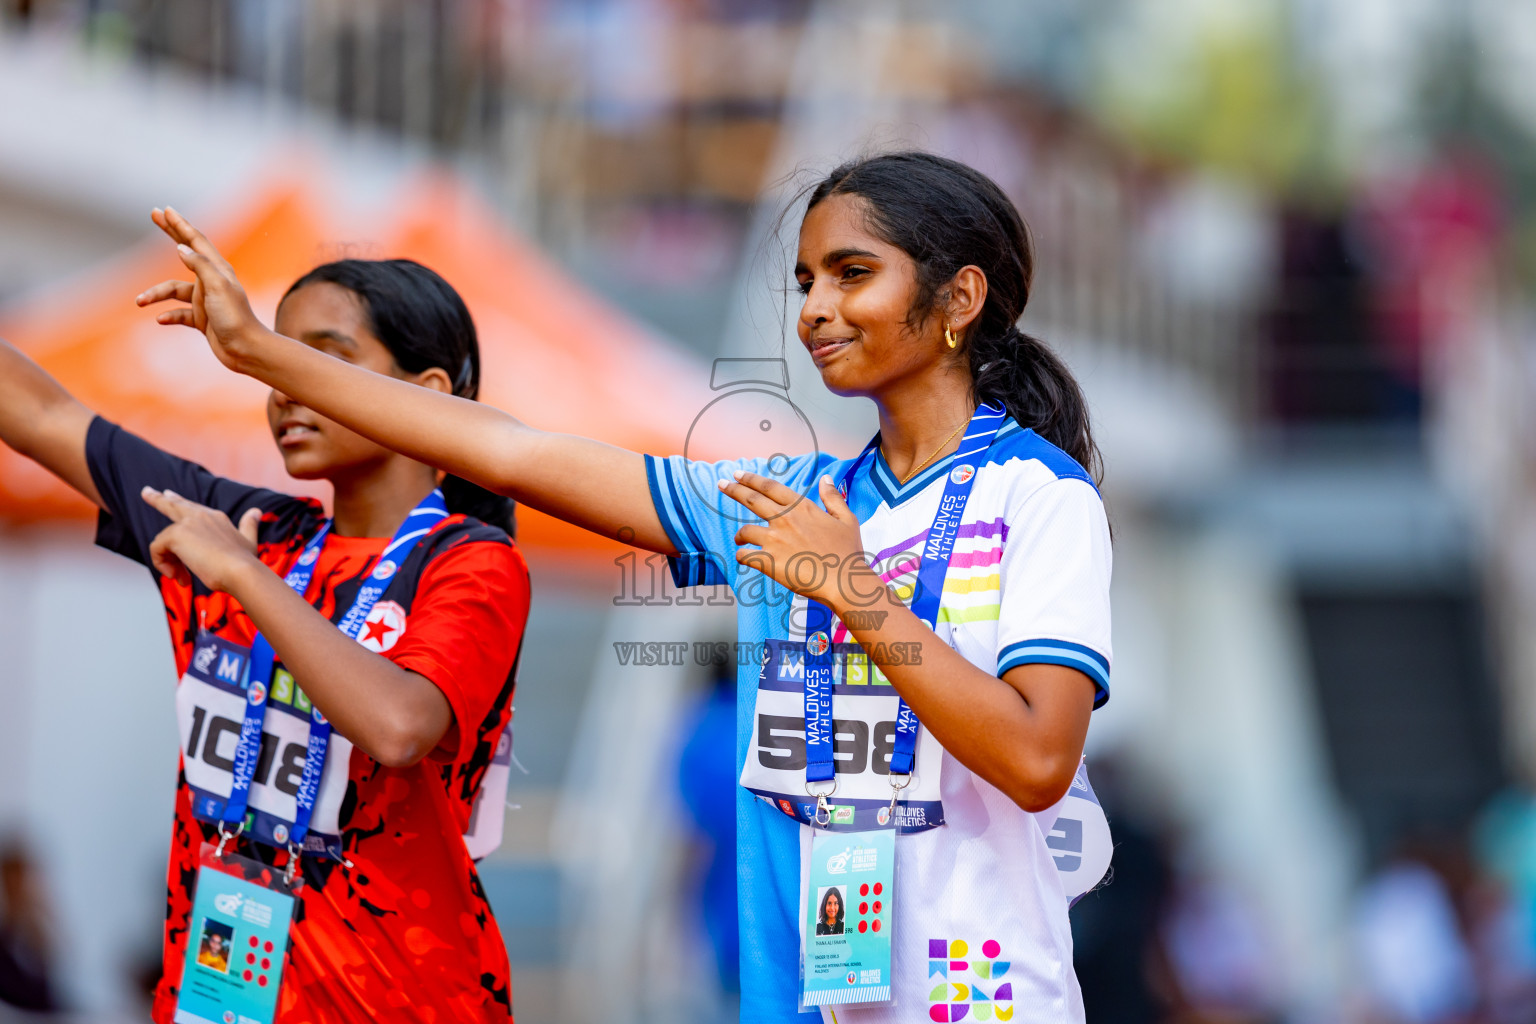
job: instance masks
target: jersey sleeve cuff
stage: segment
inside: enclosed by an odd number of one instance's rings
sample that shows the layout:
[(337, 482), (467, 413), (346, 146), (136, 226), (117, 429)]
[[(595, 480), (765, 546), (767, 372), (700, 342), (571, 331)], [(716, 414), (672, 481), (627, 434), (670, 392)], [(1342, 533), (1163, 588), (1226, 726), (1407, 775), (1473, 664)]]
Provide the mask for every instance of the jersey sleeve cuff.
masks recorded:
[(694, 532), (683, 510), (688, 506), (678, 492), (678, 481), (670, 460), (646, 454), (645, 461), (648, 484), (654, 507), (664, 530), (679, 554), (667, 558), (675, 587), (681, 588), (729, 584), (729, 580), (705, 550), (704, 545)]
[(1076, 669), (1089, 677), (1095, 685), (1094, 709), (1104, 706), (1109, 697), (1109, 660), (1088, 646), (1055, 639), (1039, 638), (1012, 643), (1003, 648), (999, 656), (997, 674), (1000, 678), (1009, 670), (1024, 664), (1055, 664)]
[(468, 720), (469, 710), (465, 694), (450, 682), (454, 677), (452, 670), (424, 651), (410, 651), (393, 660), (397, 667), (421, 676), (440, 691), (449, 705), (453, 721), (445, 734), (453, 737), (452, 747), (443, 747), (441, 739), (426, 756), (427, 760), (443, 763), (453, 763), (460, 759), (466, 735), (472, 742), (475, 737), (475, 724)]

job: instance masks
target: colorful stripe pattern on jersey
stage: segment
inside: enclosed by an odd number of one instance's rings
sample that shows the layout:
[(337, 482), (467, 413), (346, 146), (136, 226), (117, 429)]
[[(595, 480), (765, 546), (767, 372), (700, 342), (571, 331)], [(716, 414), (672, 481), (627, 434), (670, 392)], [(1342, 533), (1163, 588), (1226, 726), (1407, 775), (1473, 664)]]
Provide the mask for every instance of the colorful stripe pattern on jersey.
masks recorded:
[[(438, 685), (452, 708), (455, 723), (442, 745), (425, 760), (405, 768), (387, 768), (353, 748), (340, 820), (343, 849), (352, 866), (306, 857), (277, 1018), (278, 1024), (332, 1024), (369, 1020), (506, 1022), (511, 1019), (511, 982), (505, 946), (462, 837), (475, 813), (474, 798), (509, 718), (517, 655), (527, 616), (530, 583), (521, 554), (503, 531), (451, 514), (398, 566), (395, 583), (370, 617), (363, 644)], [(138, 496), (143, 486), (167, 489), (224, 512), (235, 522), (250, 507), (263, 510), (257, 556), (282, 575), (324, 519), (319, 503), (222, 479), (98, 418), (89, 430), (86, 457), (106, 509), (98, 525), (97, 544), (146, 564), (149, 544), (167, 522)], [(216, 832), (193, 815), (185, 769), (186, 758), (230, 760), (240, 724), (203, 721), (195, 744), (187, 743), (178, 786), (168, 874), (163, 976), (151, 1012), (157, 1024), (171, 1022), (183, 961), (200, 845)], [(156, 575), (169, 624), (178, 677), (188, 671), (199, 633), (248, 648), (256, 629), (237, 602), (194, 581), (190, 588)], [(308, 598), (333, 623), (350, 607), (389, 539), (329, 537), (316, 567)], [(297, 784), (303, 761), (275, 749), (256, 770), (279, 786)], [(272, 692), (302, 707), (308, 698), (277, 668)], [(271, 862), (272, 848), (241, 842), (240, 852)]]
[[(1065, 453), (1010, 419), (979, 466), (947, 573), (936, 633), (972, 664), (998, 675), (1030, 662), (1070, 665), (1092, 682), (1097, 707), (1108, 698), (1110, 541), (1103, 505), (1089, 475)], [(926, 922), (943, 921), (946, 935), (985, 935), (1003, 942), (1014, 957), (1011, 1006), (1022, 1008), (1018, 1020), (1081, 1021), (1081, 999), (1073, 973), (1067, 903), (1046, 838), (1054, 824), (1054, 811), (1030, 816), (941, 750), (946, 826), (897, 840), (903, 892), (932, 893), (941, 906), (921, 907)], [(765, 472), (760, 460), (701, 463), (674, 457), (646, 460), (653, 501), (678, 554), (671, 564), (679, 586), (730, 585), (739, 605), (739, 638), (744, 649), (759, 650), (768, 639), (803, 640), (804, 600), (735, 561), (734, 535), (741, 522), (740, 508), (714, 486), (737, 470)], [(737, 806), (744, 1021), (798, 1020), (796, 954), (801, 825), (738, 788)], [(851, 481), (848, 499), (878, 572), (905, 597), (920, 567), (921, 546), (933, 519), (953, 458), (945, 458), (902, 486), (881, 457), (866, 459)], [(897, 921), (894, 971), (897, 983), (919, 986), (922, 993), (898, 1003), (907, 1012), (928, 995), (928, 936)], [(758, 755), (754, 715), (759, 665), (739, 658), (736, 765)], [(803, 494), (813, 494), (820, 475), (839, 479), (848, 463), (820, 455), (800, 457), (771, 475)], [(897, 1020), (896, 1011), (838, 1009), (839, 1020)], [(833, 641), (850, 640), (845, 627), (834, 621)], [(877, 671), (867, 673), (869, 686), (889, 685)]]

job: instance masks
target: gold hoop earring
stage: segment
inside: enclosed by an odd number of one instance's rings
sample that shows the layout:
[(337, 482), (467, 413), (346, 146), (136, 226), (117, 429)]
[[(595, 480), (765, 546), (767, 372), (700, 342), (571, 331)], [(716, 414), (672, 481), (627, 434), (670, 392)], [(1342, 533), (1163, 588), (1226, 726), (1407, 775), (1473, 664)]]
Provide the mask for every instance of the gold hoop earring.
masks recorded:
[(949, 325), (946, 322), (944, 336), (947, 344), (949, 348), (954, 349), (958, 345), (958, 340), (951, 332)]

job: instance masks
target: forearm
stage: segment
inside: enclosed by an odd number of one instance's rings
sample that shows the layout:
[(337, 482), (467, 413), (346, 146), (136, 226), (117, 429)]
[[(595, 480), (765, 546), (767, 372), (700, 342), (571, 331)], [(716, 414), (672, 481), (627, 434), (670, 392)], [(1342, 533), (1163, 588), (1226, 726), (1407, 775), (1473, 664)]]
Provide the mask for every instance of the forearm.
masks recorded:
[(235, 367), (388, 448), (512, 498), (547, 514), (590, 530), (666, 554), (676, 553), (653, 508), (642, 457), (633, 452), (584, 438), (533, 429), (500, 409), (438, 392), (355, 367), (265, 329), (252, 328), (241, 341)]
[(54, 473), (97, 505), (103, 501), (89, 472), (85, 449), (85, 439), (94, 414), (70, 395), (53, 377), (4, 339), (0, 339), (0, 441)]
[(271, 570), (253, 558), (231, 580), (227, 591), (240, 603), (300, 687), (331, 722), (334, 729), (382, 764), (400, 766), (415, 763), (436, 747), (452, 723), (452, 712), (445, 697), (430, 681), (361, 646), (326, 619)]
[(1051, 665), (1025, 665), (1008, 673), (1038, 695), (1027, 696), (1024, 688), (975, 666), (938, 638), (928, 626), (883, 587), (885, 597), (838, 615), (861, 645), (922, 723), (951, 755), (1029, 812), (1051, 807), (1068, 789), (1081, 756), (1092, 699), (1090, 683), (1073, 670)]

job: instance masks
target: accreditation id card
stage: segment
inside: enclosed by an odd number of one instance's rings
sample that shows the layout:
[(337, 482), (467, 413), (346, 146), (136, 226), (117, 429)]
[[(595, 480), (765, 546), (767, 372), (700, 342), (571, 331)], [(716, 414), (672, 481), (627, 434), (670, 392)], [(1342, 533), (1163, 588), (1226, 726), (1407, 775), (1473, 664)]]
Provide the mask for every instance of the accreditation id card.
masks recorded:
[(806, 1009), (828, 1005), (891, 1003), (892, 930), (895, 893), (895, 828), (853, 832), (831, 832), (813, 827), (806, 884), (802, 899), (801, 1007)]
[(274, 1019), (295, 899), (280, 870), (229, 852), (219, 855), (213, 846), (205, 843), (202, 847), (181, 986), (174, 1017), (175, 1024), (270, 1024)]

